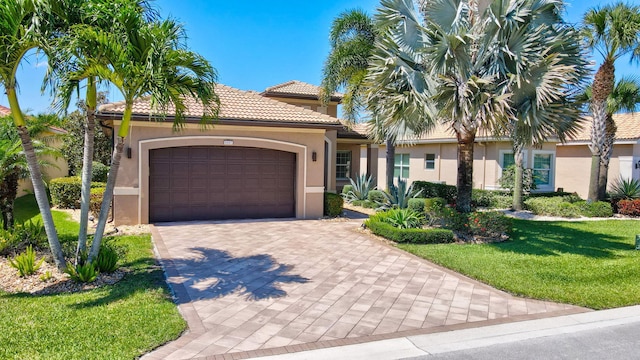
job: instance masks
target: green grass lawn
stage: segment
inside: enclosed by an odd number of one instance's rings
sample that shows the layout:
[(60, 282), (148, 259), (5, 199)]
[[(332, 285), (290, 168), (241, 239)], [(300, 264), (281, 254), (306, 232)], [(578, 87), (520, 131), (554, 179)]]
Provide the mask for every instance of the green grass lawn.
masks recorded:
[(540, 222), (515, 219), (512, 240), (501, 243), (474, 245), (447, 244), (443, 245), (421, 245), (399, 244), (397, 247), (516, 295), (573, 304), (596, 309), (601, 309), (640, 304), (640, 251), (635, 250), (635, 235), (640, 233), (640, 221), (628, 220), (618, 220), (574, 222)]
[[(127, 248), (127, 255), (121, 264), (131, 270), (118, 284), (80, 293), (36, 296), (24, 294), (11, 294), (0, 292), (0, 359), (132, 359), (162, 344), (179, 336), (186, 326), (170, 296), (164, 281), (162, 271), (154, 262), (149, 235), (136, 236), (120, 236), (113, 240)], [(78, 224), (71, 221), (66, 213), (54, 211), (54, 217), (61, 239), (69, 240), (77, 236)], [(20, 198), (17, 208), (18, 219), (38, 218), (38, 212), (33, 197)]]

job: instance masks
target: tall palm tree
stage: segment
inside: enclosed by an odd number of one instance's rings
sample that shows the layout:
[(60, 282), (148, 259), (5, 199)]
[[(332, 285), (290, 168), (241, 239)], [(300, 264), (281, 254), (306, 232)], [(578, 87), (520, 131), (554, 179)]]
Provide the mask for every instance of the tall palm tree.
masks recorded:
[(615, 63), (620, 57), (630, 54), (632, 58), (637, 60), (640, 55), (640, 7), (622, 3), (608, 5), (591, 9), (584, 15), (582, 33), (587, 46), (601, 55), (603, 61), (596, 73), (593, 81), (591, 103), (590, 109), (592, 114), (591, 141), (589, 147), (592, 154), (592, 160), (588, 199), (593, 201), (602, 200), (599, 193), (600, 167), (600, 161), (606, 137), (607, 100), (614, 89), (615, 73)]
[(43, 221), (49, 244), (55, 264), (60, 269), (64, 269), (65, 265), (64, 255), (57, 234), (51, 213), (50, 206), (42, 176), (31, 137), (27, 128), (27, 123), (20, 108), (16, 90), (17, 86), (16, 73), (22, 59), (27, 52), (38, 47), (42, 42), (42, 38), (49, 36), (50, 30), (49, 26), (57, 22), (51, 3), (47, 1), (23, 0), (5, 0), (0, 3), (0, 63), (0, 84), (4, 87), (10, 106), (14, 123), (18, 132), (26, 158), (34, 188), (34, 192)]
[[(11, 118), (7, 117), (0, 119), (0, 211), (2, 215), (2, 222), (5, 230), (13, 227), (14, 223), (14, 218), (13, 216), (15, 199), (17, 198), (19, 181), (25, 179), (29, 178), (29, 170), (22, 146), (20, 138)], [(46, 127), (42, 126), (47, 124), (40, 120), (46, 120), (46, 116), (38, 116), (37, 124), (34, 126), (29, 126), (29, 133), (34, 138), (33, 143), (34, 150), (37, 156), (40, 167), (50, 166), (54, 166), (45, 156), (60, 157), (60, 151), (48, 145), (45, 138), (41, 138)]]
[[(180, 129), (185, 116), (186, 106), (185, 101), (187, 97), (194, 97), (201, 101), (205, 109), (202, 120), (203, 125), (217, 116), (219, 102), (214, 90), (216, 72), (206, 59), (197, 54), (186, 49), (183, 44), (184, 36), (182, 27), (171, 20), (159, 21), (146, 21), (140, 13), (132, 12), (123, 12), (116, 21), (124, 25), (125, 32), (120, 34), (93, 27), (86, 27), (77, 33), (73, 41), (76, 47), (94, 46), (104, 51), (104, 58), (98, 59), (86, 58), (76, 65), (76, 70), (69, 73), (69, 79), (83, 79), (91, 75), (111, 83), (123, 94), (125, 105), (124, 113), (117, 135), (108, 178), (95, 234), (88, 259), (89, 262), (98, 254), (105, 227), (125, 140), (128, 135), (134, 101), (142, 96), (149, 96), (155, 111), (165, 113), (171, 110), (175, 113), (174, 129)], [(107, 64), (101, 59), (108, 59)]]
[[(340, 89), (344, 89), (343, 108), (344, 115), (349, 122), (355, 122), (359, 113), (367, 108), (365, 98), (367, 89), (366, 84), (369, 62), (371, 58), (378, 32), (374, 19), (362, 10), (355, 9), (346, 11), (341, 14), (333, 21), (330, 36), (331, 50), (327, 58), (323, 69), (322, 92), (322, 101), (326, 103), (330, 100), (331, 94)], [(387, 134), (384, 128), (378, 127), (374, 121), (372, 128), (374, 132), (373, 137), (378, 141), (386, 143), (386, 185), (389, 190), (393, 186), (395, 151), (395, 145), (396, 139), (392, 133)]]
[[(613, 118), (613, 114), (623, 111), (636, 111), (640, 102), (640, 80), (636, 77), (625, 77), (618, 80), (615, 85), (612, 92), (607, 99), (606, 124), (605, 138), (600, 156), (599, 167), (598, 195), (600, 199), (604, 199), (606, 195), (606, 189), (608, 181), (608, 170), (616, 136), (617, 127)], [(590, 102), (592, 95), (592, 88), (590, 85), (579, 98), (585, 102)]]
[(89, 61), (102, 63), (108, 67), (108, 60), (105, 56), (104, 50), (92, 42), (83, 42), (75, 41), (88, 28), (92, 27), (118, 34), (123, 34), (127, 31), (125, 25), (116, 20), (124, 14), (130, 13), (139, 14), (148, 20), (154, 19), (156, 15), (154, 10), (143, 0), (84, 0), (72, 4), (73, 9), (67, 9), (66, 21), (61, 28), (63, 36), (55, 38), (47, 44), (51, 71), (48, 78), (50, 87), (56, 96), (58, 109), (66, 113), (73, 95), (81, 93), (81, 84), (85, 89), (85, 97), (83, 101), (85, 117), (84, 126), (84, 145), (81, 178), (82, 179), (80, 225), (76, 255), (76, 263), (86, 251), (91, 183), (92, 165), (94, 154), (95, 126), (95, 113), (99, 97), (97, 89), (97, 84), (100, 79), (94, 75), (88, 74), (78, 76), (78, 69), (88, 66)]
[[(421, 3), (424, 20), (424, 26), (407, 26), (406, 19), (413, 19), (414, 2), (407, 0), (382, 0), (382, 12), (394, 27), (416, 35), (404, 37), (390, 36), (388, 41), (397, 44), (398, 54), (415, 61), (398, 61), (398, 57), (388, 59), (391, 79), (389, 97), (393, 99), (392, 85), (402, 82), (413, 85), (399, 91), (395, 96), (401, 102), (411, 96), (423, 105), (416, 110), (427, 116), (422, 121), (430, 126), (434, 121), (446, 124), (456, 134), (458, 145), (457, 209), (462, 212), (471, 211), (471, 200), (474, 140), (479, 131), (499, 135), (509, 134), (518, 121), (528, 122), (542, 108), (551, 111), (563, 111), (557, 101), (563, 88), (556, 88), (552, 85), (562, 83), (579, 84), (584, 73), (584, 61), (578, 60), (572, 65), (566, 64), (550, 74), (548, 87), (535, 90), (539, 100), (532, 102), (522, 95), (531, 88), (528, 83), (535, 79), (535, 71), (546, 62), (562, 62), (572, 57), (581, 58), (575, 33), (565, 25), (559, 15), (562, 5), (560, 1), (513, 0), (509, 1), (429, 0)], [(526, 141), (534, 128), (518, 125), (519, 133)], [(535, 119), (542, 124), (566, 115), (561, 114)], [(528, 116), (517, 114), (528, 106), (532, 107)], [(438, 110), (430, 117), (429, 103)], [(422, 130), (414, 125), (411, 130)]]

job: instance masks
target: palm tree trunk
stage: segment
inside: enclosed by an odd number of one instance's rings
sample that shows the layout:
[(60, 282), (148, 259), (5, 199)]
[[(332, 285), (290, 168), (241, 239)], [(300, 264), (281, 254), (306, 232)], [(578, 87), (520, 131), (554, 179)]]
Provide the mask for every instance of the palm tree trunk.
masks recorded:
[(515, 169), (514, 180), (513, 197), (513, 201), (512, 206), (514, 210), (519, 211), (523, 209), (523, 149), (521, 145), (514, 144), (514, 153)]
[(20, 109), (16, 93), (14, 88), (6, 88), (7, 97), (9, 101), (12, 115), (20, 137), (30, 173), (31, 179), (33, 184), (35, 197), (40, 211), (51, 252), (56, 266), (59, 270), (64, 270), (66, 266), (64, 255), (57, 234), (51, 212), (50, 205), (42, 175), (31, 139), (24, 119)]
[(18, 132), (21, 139), (30, 172), (34, 190), (35, 197), (42, 217), (50, 248), (56, 267), (61, 270), (64, 270), (66, 266), (65, 259), (56, 231), (42, 175), (29, 133), (25, 126), (18, 126)]
[(606, 127), (606, 136), (600, 158), (599, 180), (598, 183), (599, 186), (598, 191), (598, 198), (603, 201), (606, 197), (606, 192), (608, 180), (608, 169), (613, 150), (617, 128), (613, 119), (612, 114), (607, 114)]
[(472, 191), (473, 185), (473, 163), (474, 149), (475, 133), (465, 133), (457, 132), (458, 146), (457, 144), (458, 158), (457, 191), (456, 208), (460, 213), (467, 213), (471, 212)]
[(81, 256), (86, 250), (88, 223), (88, 219), (90, 203), (91, 182), (92, 172), (92, 165), (94, 149), (95, 127), (95, 110), (97, 93), (95, 83), (93, 79), (89, 79), (87, 87), (86, 112), (87, 112), (85, 127), (82, 178), (81, 203), (80, 226), (76, 255), (76, 263)]
[(386, 177), (387, 191), (391, 191), (394, 185), (395, 156), (395, 145), (392, 136), (387, 136), (386, 141)]
[(124, 137), (118, 136), (116, 144), (113, 151), (109, 174), (107, 180), (106, 188), (104, 193), (97, 225), (94, 237), (87, 261), (90, 262), (98, 256), (107, 221), (108, 214), (113, 197), (113, 193), (118, 172), (122, 153), (124, 146)]
[(591, 105), (592, 117), (591, 142), (589, 146), (592, 154), (592, 159), (589, 188), (588, 196), (588, 200), (593, 201), (602, 200), (599, 198), (600, 160), (606, 135), (607, 99), (614, 89), (615, 71), (613, 60), (607, 58), (600, 67), (595, 76), (592, 88), (592, 100)]

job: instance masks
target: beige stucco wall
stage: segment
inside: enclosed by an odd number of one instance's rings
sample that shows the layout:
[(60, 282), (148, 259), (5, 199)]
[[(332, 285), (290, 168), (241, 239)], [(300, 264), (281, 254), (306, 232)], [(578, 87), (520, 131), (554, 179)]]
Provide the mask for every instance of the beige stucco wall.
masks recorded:
[[(318, 218), (322, 216), (323, 210), (324, 174), (324, 155), (325, 129), (261, 127), (219, 125), (203, 131), (198, 125), (190, 124), (181, 132), (173, 133), (170, 123), (132, 122), (130, 135), (125, 144), (133, 149), (131, 160), (123, 155), (114, 193), (115, 225), (126, 224), (148, 223), (149, 213), (148, 203), (149, 171), (148, 167), (149, 151), (156, 148), (184, 146), (232, 146), (266, 148), (296, 153), (297, 162), (295, 195), (296, 199), (296, 218)], [(224, 140), (232, 140), (234, 145), (224, 145)], [(312, 152), (317, 154), (316, 162), (312, 161)], [(116, 122), (116, 131), (120, 122)]]
[[(557, 186), (562, 188), (568, 192), (575, 192), (583, 198), (587, 198), (589, 184), (591, 164), (591, 153), (586, 144), (579, 145), (557, 145)], [(640, 147), (636, 144), (615, 144), (612, 156), (610, 161), (608, 175), (608, 190), (611, 186), (619, 177), (639, 179), (640, 177), (640, 169), (636, 169), (635, 165), (640, 158)]]
[[(54, 166), (47, 166), (42, 168), (43, 175), (46, 181), (57, 178), (68, 176), (69, 170), (66, 160), (62, 157), (55, 158), (50, 156), (44, 158)], [(33, 193), (33, 184), (30, 178), (22, 180), (19, 181), (17, 196), (20, 197), (28, 194)], [(61, 144), (60, 138), (52, 141), (49, 145), (55, 148), (60, 148)]]
[[(397, 154), (410, 154), (409, 182), (420, 181), (440, 182), (455, 186), (457, 179), (457, 143), (431, 143), (429, 144), (417, 144), (409, 146), (397, 146), (395, 152)], [(475, 143), (474, 151), (473, 187), (483, 189), (499, 189), (499, 179), (502, 173), (500, 162), (500, 155), (502, 151), (512, 151), (512, 143), (505, 141), (499, 142)], [(378, 150), (377, 163), (377, 172), (378, 184), (384, 184), (386, 173), (386, 146), (380, 145)], [(532, 165), (534, 152), (555, 152), (555, 143), (546, 143), (539, 149), (527, 149), (525, 164)], [(425, 169), (425, 157), (427, 153), (435, 154), (435, 169)], [(547, 189), (540, 190), (552, 190), (555, 185), (552, 176), (552, 185)]]

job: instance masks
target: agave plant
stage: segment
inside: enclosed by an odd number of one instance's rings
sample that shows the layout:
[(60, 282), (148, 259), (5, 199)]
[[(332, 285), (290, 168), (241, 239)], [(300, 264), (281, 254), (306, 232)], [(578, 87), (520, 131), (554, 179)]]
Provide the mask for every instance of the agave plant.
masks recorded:
[(419, 213), (407, 208), (408, 209), (392, 209), (387, 212), (384, 221), (392, 225), (397, 228), (402, 229), (420, 228), (423, 224), (424, 220), (424, 216)]
[(610, 195), (611, 198), (617, 200), (631, 200), (635, 199), (640, 198), (640, 180), (634, 179), (627, 179), (620, 177), (622, 178), (618, 178), (611, 188)]
[(408, 207), (408, 201), (409, 199), (418, 197), (422, 192), (422, 190), (414, 191), (413, 184), (407, 187), (407, 181), (402, 179), (398, 176), (398, 186), (392, 185), (390, 189), (382, 192), (385, 198), (383, 202), (379, 203), (379, 209), (383, 210), (395, 208), (399, 208), (404, 209)]
[(343, 195), (346, 201), (350, 203), (357, 200), (367, 200), (370, 190), (374, 190), (373, 180), (372, 176), (367, 176), (363, 174), (356, 178), (356, 181), (350, 178), (349, 179), (351, 183), (352, 190)]

